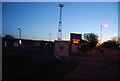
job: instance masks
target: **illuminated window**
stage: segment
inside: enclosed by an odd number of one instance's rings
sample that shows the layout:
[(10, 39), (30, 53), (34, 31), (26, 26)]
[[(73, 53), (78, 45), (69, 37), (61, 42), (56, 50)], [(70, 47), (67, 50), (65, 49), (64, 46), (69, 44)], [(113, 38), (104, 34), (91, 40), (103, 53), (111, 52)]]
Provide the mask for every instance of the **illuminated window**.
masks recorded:
[(80, 41), (80, 39), (72, 39), (73, 43), (79, 43)]
[(48, 45), (46, 42), (45, 45)]
[(7, 41), (5, 41), (4, 44), (4, 46), (7, 46)]
[(22, 44), (22, 42), (23, 41), (19, 40), (19, 44)]
[(14, 47), (18, 47), (18, 42), (14, 42)]

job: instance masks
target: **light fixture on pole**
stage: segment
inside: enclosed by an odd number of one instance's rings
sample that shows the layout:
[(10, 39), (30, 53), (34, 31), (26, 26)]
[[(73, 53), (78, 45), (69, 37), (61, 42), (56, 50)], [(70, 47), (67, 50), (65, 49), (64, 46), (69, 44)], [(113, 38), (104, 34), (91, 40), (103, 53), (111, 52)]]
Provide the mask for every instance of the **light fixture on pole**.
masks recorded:
[(22, 44), (21, 35), (21, 29), (19, 28), (17, 29), (20, 31), (19, 38), (20, 39), (19, 42), (20, 46)]
[(102, 29), (103, 27), (107, 28), (108, 26), (108, 24), (103, 24), (105, 25), (100, 26), (100, 45), (102, 42)]
[(20, 30), (19, 39), (21, 39), (21, 29), (19, 28), (18, 27), (19, 32)]

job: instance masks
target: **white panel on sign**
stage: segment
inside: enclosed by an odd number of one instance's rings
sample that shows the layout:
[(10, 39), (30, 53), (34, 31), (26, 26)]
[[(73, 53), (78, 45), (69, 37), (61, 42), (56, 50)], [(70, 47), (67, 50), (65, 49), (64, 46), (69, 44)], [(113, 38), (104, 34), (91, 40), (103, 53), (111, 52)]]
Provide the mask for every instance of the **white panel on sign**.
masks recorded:
[(54, 54), (60, 56), (68, 56), (69, 54), (69, 41), (55, 41), (55, 45)]

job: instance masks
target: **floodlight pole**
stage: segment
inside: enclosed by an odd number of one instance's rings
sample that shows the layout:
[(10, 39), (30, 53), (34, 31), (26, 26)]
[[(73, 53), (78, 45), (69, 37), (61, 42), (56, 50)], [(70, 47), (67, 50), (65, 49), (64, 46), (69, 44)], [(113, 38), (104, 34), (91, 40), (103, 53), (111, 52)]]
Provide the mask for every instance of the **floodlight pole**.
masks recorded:
[(59, 4), (60, 10), (60, 15), (59, 20), (58, 33), (58, 40), (62, 40), (62, 9), (64, 6), (64, 4)]

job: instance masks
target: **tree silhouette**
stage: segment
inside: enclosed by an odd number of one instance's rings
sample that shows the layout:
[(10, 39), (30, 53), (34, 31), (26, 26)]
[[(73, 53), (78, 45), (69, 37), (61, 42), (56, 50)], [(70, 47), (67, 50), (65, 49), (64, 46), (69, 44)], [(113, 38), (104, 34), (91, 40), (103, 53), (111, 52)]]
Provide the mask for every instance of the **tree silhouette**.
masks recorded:
[(93, 33), (85, 33), (84, 36), (84, 40), (86, 40), (90, 46), (90, 48), (92, 48), (96, 47), (96, 45), (98, 42), (98, 35), (97, 35)]
[(104, 42), (101, 46), (107, 48), (117, 48), (117, 43), (116, 42), (111, 40), (111, 41)]
[(15, 38), (15, 37), (9, 34), (8, 34), (4, 36), (6, 37), (4, 38)]

